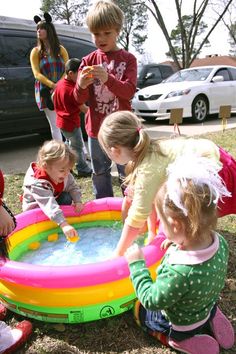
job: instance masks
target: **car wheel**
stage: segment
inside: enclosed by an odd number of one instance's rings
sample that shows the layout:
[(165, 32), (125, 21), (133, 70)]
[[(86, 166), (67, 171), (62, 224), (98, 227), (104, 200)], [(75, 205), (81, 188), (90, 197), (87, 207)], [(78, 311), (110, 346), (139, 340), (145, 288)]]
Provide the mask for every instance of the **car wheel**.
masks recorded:
[(192, 119), (196, 122), (201, 122), (205, 121), (208, 114), (208, 102), (207, 98), (201, 95), (198, 96), (194, 98), (192, 105)]

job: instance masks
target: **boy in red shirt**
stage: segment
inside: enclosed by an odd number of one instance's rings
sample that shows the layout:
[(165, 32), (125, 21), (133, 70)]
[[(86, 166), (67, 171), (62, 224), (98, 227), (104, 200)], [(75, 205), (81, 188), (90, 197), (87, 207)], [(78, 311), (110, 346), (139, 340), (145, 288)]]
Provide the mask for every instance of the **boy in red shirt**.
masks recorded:
[[(96, 198), (111, 197), (113, 193), (111, 177), (111, 161), (103, 151), (100, 146), (97, 137), (98, 132), (102, 122), (107, 115), (115, 111), (122, 110), (131, 110), (131, 100), (136, 91), (137, 71), (137, 64), (135, 56), (123, 49), (120, 49), (117, 45), (117, 40), (123, 24), (123, 14), (121, 10), (114, 2), (100, 0), (89, 11), (87, 17), (87, 24), (89, 29), (92, 34), (97, 50), (86, 56), (82, 60), (74, 93), (79, 105), (88, 101), (89, 108), (86, 114), (86, 128), (88, 136), (88, 144), (90, 153), (93, 172), (92, 180)], [(117, 165), (118, 172), (121, 177), (124, 176), (124, 166)], [(79, 80), (83, 78), (83, 82)]]
[(86, 177), (91, 176), (91, 169), (87, 163), (83, 150), (84, 145), (81, 128), (80, 127), (80, 113), (81, 111), (85, 113), (88, 107), (84, 105), (79, 106), (73, 95), (78, 73), (78, 69), (80, 65), (81, 61), (76, 58), (72, 58), (67, 61), (65, 65), (65, 69), (66, 75), (57, 84), (53, 97), (54, 105), (56, 113), (56, 123), (67, 140), (69, 141), (71, 148), (75, 150), (78, 156), (78, 160), (76, 166), (79, 177)]

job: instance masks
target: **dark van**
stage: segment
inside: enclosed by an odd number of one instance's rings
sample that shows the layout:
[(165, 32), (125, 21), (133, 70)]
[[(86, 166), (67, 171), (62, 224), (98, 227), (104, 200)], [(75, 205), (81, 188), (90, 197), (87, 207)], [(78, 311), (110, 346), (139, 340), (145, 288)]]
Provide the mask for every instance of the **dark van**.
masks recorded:
[(161, 83), (161, 82), (167, 78), (175, 72), (172, 67), (171, 65), (163, 64), (157, 64), (153, 63), (151, 64), (146, 64), (142, 66), (140, 71), (139, 72), (137, 82), (137, 90), (141, 89), (145, 87)]
[[(23, 20), (15, 18), (0, 16), (0, 113), (0, 139), (21, 135), (45, 132), (49, 132), (49, 125), (44, 113), (39, 111), (35, 101), (34, 90), (34, 79), (30, 64), (30, 54), (31, 50), (36, 44), (36, 26), (34, 22), (29, 20)], [(96, 49), (94, 45), (91, 41), (91, 36), (86, 28), (66, 25), (59, 25), (55, 24), (56, 29), (62, 45), (67, 49), (70, 58), (73, 57), (81, 58)]]

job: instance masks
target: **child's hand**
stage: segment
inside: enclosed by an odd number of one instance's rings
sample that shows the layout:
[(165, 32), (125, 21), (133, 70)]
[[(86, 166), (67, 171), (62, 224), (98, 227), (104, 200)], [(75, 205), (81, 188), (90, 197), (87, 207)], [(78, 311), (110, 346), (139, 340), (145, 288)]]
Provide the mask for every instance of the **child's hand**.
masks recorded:
[(173, 242), (167, 239), (165, 239), (161, 244), (160, 248), (163, 250), (167, 249), (172, 243)]
[(76, 212), (79, 213), (81, 212), (84, 206), (83, 203), (75, 203), (74, 207)]
[(79, 237), (77, 232), (74, 227), (73, 227), (66, 222), (64, 222), (60, 225), (61, 227), (63, 232), (68, 240), (69, 241), (74, 242), (80, 239), (79, 238)]
[(109, 260), (112, 260), (117, 258), (121, 256), (116, 250), (115, 250), (109, 258)]
[(135, 244), (128, 248), (124, 255), (128, 263), (131, 263), (138, 260), (144, 259), (144, 256), (142, 251), (140, 247), (136, 244)]
[(86, 89), (88, 86), (92, 84), (94, 80), (93, 75), (91, 75), (91, 74), (87, 69), (86, 71), (86, 66), (79, 74), (79, 78), (78, 83), (79, 87), (83, 88), (81, 89)]
[(93, 76), (95, 79), (99, 79), (102, 83), (105, 83), (108, 79), (108, 74), (107, 72), (102, 65), (93, 65)]
[(86, 104), (83, 104), (79, 106), (80, 111), (84, 113), (85, 114), (86, 114), (89, 108)]
[(148, 232), (148, 235), (145, 245), (149, 245), (154, 239), (156, 237), (156, 233), (150, 232)]
[(8, 213), (3, 206), (0, 206), (0, 236), (6, 236), (8, 235), (14, 230), (15, 226), (14, 222), (10, 215)]

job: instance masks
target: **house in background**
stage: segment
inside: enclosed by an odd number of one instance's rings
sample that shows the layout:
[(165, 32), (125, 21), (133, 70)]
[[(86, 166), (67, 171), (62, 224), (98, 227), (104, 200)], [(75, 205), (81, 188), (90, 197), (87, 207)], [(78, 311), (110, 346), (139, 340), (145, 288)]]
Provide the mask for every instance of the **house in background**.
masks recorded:
[(236, 68), (236, 57), (234, 56), (223, 56), (215, 54), (211, 55), (209, 55), (204, 58), (198, 58), (194, 60), (190, 67), (202, 66), (213, 65), (226, 65), (235, 66)]
[[(204, 58), (198, 58), (194, 60), (190, 67), (204, 66), (213, 65), (226, 65), (235, 66), (236, 68), (236, 57), (234, 56), (223, 56), (216, 54), (211, 54), (213, 55), (208, 55)], [(161, 63), (162, 64), (167, 64), (172, 66), (175, 71), (177, 70), (175, 63), (172, 61), (166, 61)]]

